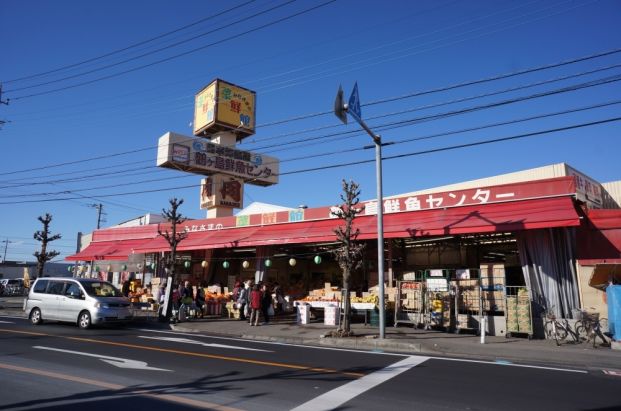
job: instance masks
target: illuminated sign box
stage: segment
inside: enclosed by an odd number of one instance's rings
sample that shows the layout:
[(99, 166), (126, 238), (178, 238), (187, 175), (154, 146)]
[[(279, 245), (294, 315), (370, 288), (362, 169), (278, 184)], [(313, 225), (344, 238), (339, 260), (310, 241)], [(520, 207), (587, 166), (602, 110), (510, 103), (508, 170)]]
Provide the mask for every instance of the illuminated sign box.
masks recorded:
[(206, 176), (214, 174), (223, 174), (239, 178), (249, 184), (268, 186), (278, 183), (279, 165), (279, 159), (212, 143), (205, 139), (181, 135), (176, 133), (169, 132), (159, 138), (158, 143), (157, 166), (167, 168), (184, 171)]
[(223, 131), (235, 132), (240, 140), (255, 133), (255, 109), (256, 93), (252, 91), (221, 80), (217, 79), (196, 94), (195, 99), (193, 130), (193, 135), (201, 137)]
[(243, 187), (244, 183), (242, 179), (237, 178), (220, 174), (216, 174), (201, 180), (200, 205), (200, 209), (210, 209), (218, 207), (243, 208)]

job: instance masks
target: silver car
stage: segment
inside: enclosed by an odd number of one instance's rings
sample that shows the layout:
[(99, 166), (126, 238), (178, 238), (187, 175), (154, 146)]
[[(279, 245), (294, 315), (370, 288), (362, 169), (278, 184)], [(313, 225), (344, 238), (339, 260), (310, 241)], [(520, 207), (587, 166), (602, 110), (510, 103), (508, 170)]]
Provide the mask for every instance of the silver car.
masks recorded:
[(31, 287), (28, 295), (24, 302), (24, 310), (28, 315), (31, 323), (35, 325), (39, 324), (44, 320), (60, 321), (77, 323), (80, 328), (87, 329), (92, 325), (113, 322), (125, 322), (131, 320), (132, 316), (130, 302), (121, 292), (108, 282), (94, 279), (54, 278), (38, 278)]

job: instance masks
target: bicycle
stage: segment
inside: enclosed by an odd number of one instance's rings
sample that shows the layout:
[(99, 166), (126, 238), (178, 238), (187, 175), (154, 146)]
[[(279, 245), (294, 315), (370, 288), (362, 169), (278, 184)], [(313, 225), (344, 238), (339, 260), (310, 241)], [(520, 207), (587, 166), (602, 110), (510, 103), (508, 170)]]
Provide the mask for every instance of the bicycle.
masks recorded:
[(607, 328), (608, 320), (604, 318), (600, 319), (599, 317), (599, 313), (589, 313), (585, 311), (580, 311), (580, 319), (576, 322), (575, 327), (576, 334), (579, 336), (580, 341), (590, 342), (592, 339), (594, 349), (597, 345), (597, 336), (601, 339), (604, 345), (610, 344), (602, 331), (602, 324)]
[(555, 313), (550, 310), (545, 313), (544, 325), (544, 329), (546, 334), (547, 339), (554, 339), (557, 346), (560, 346), (562, 341), (564, 341), (570, 333), (567, 327), (557, 320)]

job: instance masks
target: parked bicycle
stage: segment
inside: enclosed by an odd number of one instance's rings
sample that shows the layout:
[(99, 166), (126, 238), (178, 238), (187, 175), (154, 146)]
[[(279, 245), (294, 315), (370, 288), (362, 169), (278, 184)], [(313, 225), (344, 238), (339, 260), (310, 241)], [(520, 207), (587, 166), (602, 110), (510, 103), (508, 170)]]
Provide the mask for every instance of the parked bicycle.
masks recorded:
[(578, 334), (573, 330), (569, 323), (565, 320), (563, 322), (556, 318), (556, 314), (552, 311), (553, 307), (545, 312), (544, 321), (544, 328), (547, 339), (554, 339), (558, 347), (569, 337), (571, 337), (572, 342), (579, 342)]
[(588, 343), (592, 340), (593, 347), (597, 347), (597, 338), (599, 337), (602, 341), (603, 345), (608, 345), (609, 342), (605, 335), (603, 330), (607, 330), (608, 320), (605, 318), (599, 319), (599, 313), (589, 313), (585, 311), (580, 311), (579, 318), (575, 325), (575, 331), (579, 338), (580, 342), (584, 341)]

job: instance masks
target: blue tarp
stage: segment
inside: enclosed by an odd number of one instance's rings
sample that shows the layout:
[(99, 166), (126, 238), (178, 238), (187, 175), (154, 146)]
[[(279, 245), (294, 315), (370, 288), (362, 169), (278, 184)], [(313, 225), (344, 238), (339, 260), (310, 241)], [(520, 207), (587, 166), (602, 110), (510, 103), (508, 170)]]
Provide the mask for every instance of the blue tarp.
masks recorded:
[(608, 309), (609, 331), (615, 341), (621, 341), (621, 285), (611, 285), (606, 288), (607, 299)]

